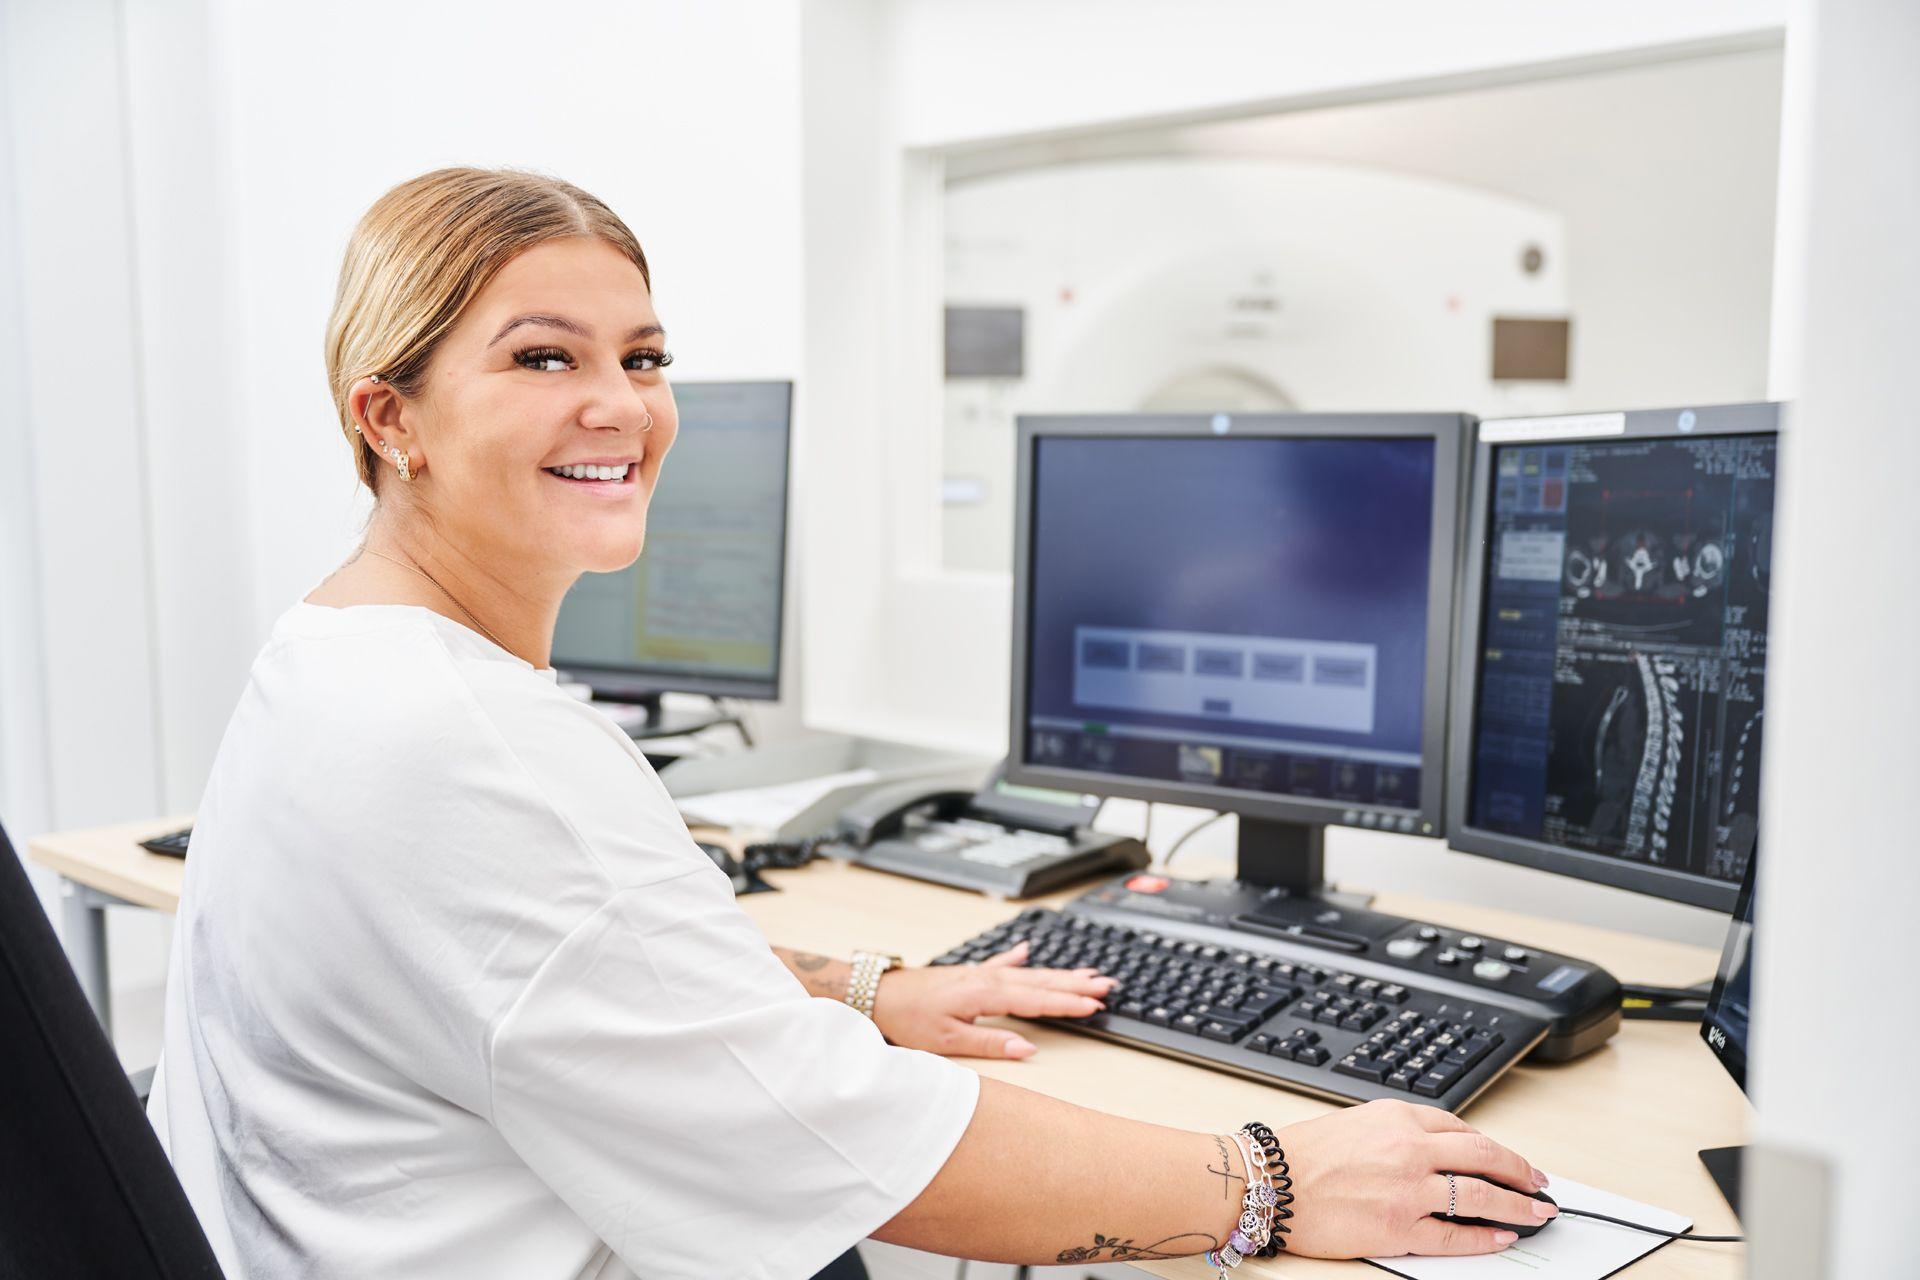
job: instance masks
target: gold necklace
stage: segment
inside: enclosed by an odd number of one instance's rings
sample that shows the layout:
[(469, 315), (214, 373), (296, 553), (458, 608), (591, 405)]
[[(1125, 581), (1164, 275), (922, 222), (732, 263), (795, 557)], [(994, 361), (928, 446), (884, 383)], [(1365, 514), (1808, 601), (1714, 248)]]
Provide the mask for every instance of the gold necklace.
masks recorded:
[(417, 574), (425, 579), (438, 590), (483, 634), (500, 648), (508, 649), (488, 628), (449, 591), (422, 567), (409, 559), (404, 561), (369, 547), (362, 548), (368, 553), (388, 561)]

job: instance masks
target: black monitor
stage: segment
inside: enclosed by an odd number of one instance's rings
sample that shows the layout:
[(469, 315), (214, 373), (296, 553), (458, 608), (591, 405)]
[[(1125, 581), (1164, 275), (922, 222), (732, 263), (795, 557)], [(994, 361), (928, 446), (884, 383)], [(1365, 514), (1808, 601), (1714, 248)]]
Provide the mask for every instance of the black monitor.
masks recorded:
[(1750, 404), (1482, 422), (1474, 450), (1454, 706), (1448, 841), (1454, 848), (1723, 911), (1732, 908), (1755, 841), (1779, 414), (1777, 404)]
[(644, 554), (621, 572), (585, 574), (564, 600), (555, 630), (552, 664), (605, 699), (658, 705), (664, 691), (771, 700), (779, 698), (792, 384), (786, 381), (675, 383), (680, 429), (649, 507)]
[(1009, 780), (1016, 783), (1237, 812), (1241, 880), (1306, 893), (1321, 888), (1324, 827), (1330, 823), (1429, 836), (1442, 830), (1447, 680), (1466, 418), (1442, 413), (1022, 416), (1019, 431)]

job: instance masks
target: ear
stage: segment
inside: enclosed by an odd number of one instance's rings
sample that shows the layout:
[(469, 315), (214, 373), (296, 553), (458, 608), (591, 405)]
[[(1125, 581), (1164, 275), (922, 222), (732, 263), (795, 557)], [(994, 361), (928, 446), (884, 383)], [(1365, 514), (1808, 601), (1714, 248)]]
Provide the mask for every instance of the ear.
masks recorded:
[(408, 457), (410, 472), (417, 476), (423, 469), (425, 461), (417, 435), (411, 431), (408, 421), (408, 403), (388, 382), (369, 376), (355, 382), (349, 393), (348, 406), (352, 419), (383, 465), (397, 467), (397, 459), (388, 452), (389, 448)]

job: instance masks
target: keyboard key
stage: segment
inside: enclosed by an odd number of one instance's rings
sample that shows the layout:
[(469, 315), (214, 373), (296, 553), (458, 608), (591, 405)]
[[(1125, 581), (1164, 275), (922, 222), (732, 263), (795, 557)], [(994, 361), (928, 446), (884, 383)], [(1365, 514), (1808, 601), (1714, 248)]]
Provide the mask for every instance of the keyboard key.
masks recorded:
[(1314, 1066), (1319, 1066), (1325, 1064), (1331, 1056), (1328, 1050), (1321, 1046), (1315, 1045), (1301, 1051), (1295, 1055), (1295, 1060)]
[(1334, 1005), (1323, 1005), (1316, 1009), (1314, 1015), (1314, 1022), (1331, 1025), (1339, 1025), (1346, 1014)]
[(1422, 1073), (1415, 1072), (1403, 1065), (1391, 1071), (1387, 1076), (1384, 1082), (1390, 1087), (1411, 1092)]
[(1149, 1008), (1145, 1015), (1145, 1021), (1151, 1024), (1161, 1026), (1170, 1026), (1175, 1018), (1179, 1016), (1180, 1010), (1175, 1006), (1163, 1004)]
[(1449, 1087), (1454, 1077), (1449, 1074), (1436, 1070), (1423, 1075), (1413, 1084), (1413, 1092), (1426, 1097), (1437, 1097)]
[(1119, 1016), (1139, 1020), (1144, 1018), (1148, 1011), (1148, 1006), (1145, 1001), (1137, 999), (1120, 1001), (1114, 1008), (1114, 1012)]
[(1261, 1033), (1249, 1037), (1243, 1047), (1255, 1052), (1262, 1053), (1268, 1053), (1277, 1041), (1273, 1034)]
[(1172, 1029), (1190, 1034), (1198, 1034), (1207, 1020), (1190, 1012), (1179, 1015), (1174, 1019), (1170, 1025)]
[(1377, 1083), (1382, 1081), (1387, 1073), (1386, 1069), (1378, 1063), (1358, 1058), (1354, 1055), (1349, 1055), (1334, 1065), (1333, 1070), (1338, 1073), (1368, 1080)]
[(1247, 1034), (1251, 1025), (1240, 1023), (1230, 1023), (1216, 1019), (1205, 1022), (1199, 1029), (1199, 1034), (1204, 1038), (1226, 1043), (1234, 1043)]
[(1397, 984), (1381, 986), (1376, 997), (1380, 1002), (1390, 1005), (1397, 1006), (1404, 1004), (1408, 997), (1408, 991), (1404, 987)]

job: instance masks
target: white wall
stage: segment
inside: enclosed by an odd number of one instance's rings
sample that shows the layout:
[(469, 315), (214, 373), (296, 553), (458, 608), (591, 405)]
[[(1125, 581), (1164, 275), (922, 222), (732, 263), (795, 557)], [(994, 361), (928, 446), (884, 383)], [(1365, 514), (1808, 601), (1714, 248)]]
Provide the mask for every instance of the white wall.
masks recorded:
[(898, 139), (907, 146), (933, 147), (1171, 117), (1245, 113), (1247, 105), (1365, 100), (1418, 85), (1491, 82), (1528, 67), (1612, 64), (1645, 50), (1736, 45), (1751, 38), (1772, 39), (1784, 23), (1788, 0), (1618, 0), (1604, 4), (1542, 4), (1535, 0), (1456, 0), (1443, 6), (1416, 0), (1353, 0), (1333, 5), (1304, 0), (1204, 0), (1172, 7), (1149, 0), (977, 0), (900, 0), (893, 72), (898, 95)]
[(1781, 389), (1796, 397), (1782, 454), (1768, 707), (1752, 1079), (1760, 1109), (1747, 1185), (1756, 1280), (1920, 1275), (1920, 1242), (1908, 1212), (1912, 1152), (1920, 1134), (1920, 1095), (1887, 1078), (1883, 1064), (1913, 1060), (1920, 1032), (1880, 976), (1906, 971), (1920, 882), (1909, 797), (1920, 761), (1914, 742), (1920, 685), (1911, 645), (1920, 624), (1908, 554), (1920, 540), (1920, 503), (1914, 502), (1912, 362), (1920, 337), (1912, 300), (1920, 290), (1920, 171), (1915, 144), (1920, 137), (1920, 11), (1906, 0), (1806, 0), (1790, 51), (1783, 219), (1793, 227), (1780, 312), (1791, 328)]

